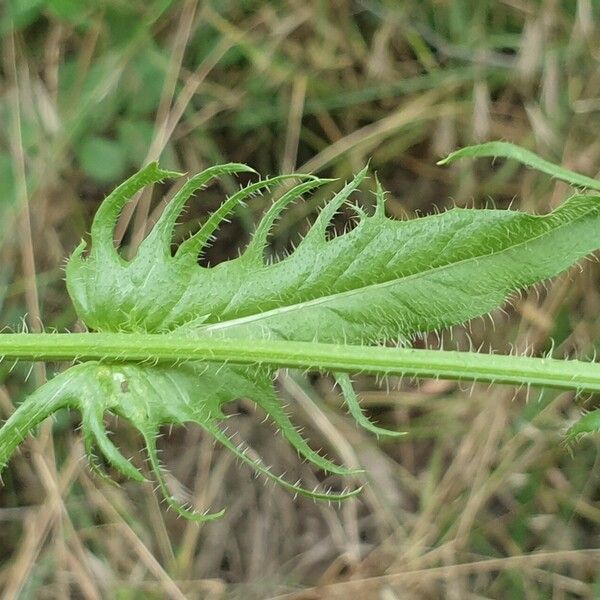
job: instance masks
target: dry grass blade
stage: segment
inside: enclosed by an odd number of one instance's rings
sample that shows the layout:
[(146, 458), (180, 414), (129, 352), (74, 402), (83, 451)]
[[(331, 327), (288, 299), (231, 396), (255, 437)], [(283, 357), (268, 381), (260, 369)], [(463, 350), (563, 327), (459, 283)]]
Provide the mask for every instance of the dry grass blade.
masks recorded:
[[(268, 175), (295, 168), (345, 180), (367, 161), (388, 191), (387, 213), (400, 218), (460, 205), (509, 207), (545, 214), (563, 202), (567, 188), (507, 161), (460, 163), (441, 170), (434, 163), (455, 148), (475, 143), (478, 136), (515, 142), (575, 171), (597, 178), (600, 171), (600, 80), (596, 41), (600, 35), (595, 2), (493, 2), (486, 0), (309, 3), (299, 0), (272, 3), (110, 2), (10, 2), (0, 18), (4, 80), (0, 94), (0, 233), (2, 328), (21, 329), (20, 315), (28, 313), (29, 328), (70, 329), (75, 321), (62, 281), (63, 259), (86, 232), (95, 209), (117, 181), (139, 168), (152, 149), (173, 170), (191, 172), (222, 162), (243, 162)], [(107, 487), (81, 469), (80, 448), (71, 441), (79, 422), (60, 413), (53, 427), (58, 473), (39, 460), (50, 453), (30, 442), (7, 471), (0, 492), (0, 596), (36, 598), (174, 597), (224, 599), (372, 597), (377, 598), (596, 598), (599, 594), (598, 443), (590, 440), (577, 447), (576, 461), (560, 443), (565, 425), (599, 404), (597, 396), (576, 399), (569, 393), (463, 387), (451, 382), (359, 377), (355, 382), (362, 405), (375, 423), (411, 432), (400, 440), (375, 440), (356, 428), (330, 378), (289, 374), (278, 380), (290, 414), (314, 447), (325, 447), (367, 473), (365, 494), (349, 508), (314, 504), (263, 485), (197, 429), (161, 431), (161, 456), (177, 492), (201, 510), (208, 506), (231, 506), (224, 520), (197, 527), (150, 503), (152, 488)], [(600, 351), (600, 267), (590, 263), (516, 299), (490, 321), (415, 340), (414, 345), (463, 349), (483, 347), (496, 351), (587, 358)], [(298, 464), (298, 456), (279, 440), (255, 406), (243, 400), (231, 408), (230, 423), (277, 472), (315, 484), (324, 476)], [(267, 248), (270, 257), (286, 256), (302, 239), (330, 191), (325, 185), (309, 203), (299, 203), (278, 223)], [(224, 227), (202, 262), (213, 265), (238, 255), (269, 202), (256, 198)], [(0, 408), (4, 419), (32, 388), (29, 367), (0, 363)], [(110, 421), (111, 439), (143, 471), (138, 441), (120, 421)], [(224, 191), (214, 186), (185, 215), (192, 228), (217, 208)], [(163, 210), (148, 198), (135, 227), (120, 231), (126, 244), (139, 239)], [(355, 225), (346, 209), (336, 216), (331, 233)], [(356, 199), (368, 213), (376, 202), (367, 192)], [(174, 249), (192, 231), (179, 225)], [(89, 142), (104, 152), (84, 161)], [(238, 190), (232, 179), (222, 184), (230, 196)]]

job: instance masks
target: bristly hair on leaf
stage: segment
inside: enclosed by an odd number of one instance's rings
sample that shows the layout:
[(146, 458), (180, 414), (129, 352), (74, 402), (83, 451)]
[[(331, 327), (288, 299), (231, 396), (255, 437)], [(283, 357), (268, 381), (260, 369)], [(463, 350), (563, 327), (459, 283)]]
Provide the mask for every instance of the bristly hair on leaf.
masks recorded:
[[(292, 203), (332, 181), (311, 175), (284, 175), (259, 180), (233, 193), (173, 255), (171, 250), (176, 222), (192, 195), (220, 176), (255, 172), (248, 166), (235, 163), (214, 166), (188, 179), (164, 210), (155, 226), (129, 261), (121, 256), (113, 242), (116, 223), (126, 203), (146, 185), (181, 176), (152, 163), (131, 177), (104, 200), (91, 226), (91, 248), (83, 241), (72, 254), (66, 268), (66, 285), (79, 317), (92, 332), (165, 335), (195, 340), (241, 340), (250, 347), (259, 340), (283, 340), (296, 342), (367, 345), (408, 340), (417, 335), (441, 330), (489, 313), (516, 291), (553, 277), (600, 246), (600, 196), (578, 192), (550, 214), (539, 216), (511, 210), (455, 208), (443, 213), (407, 221), (392, 220), (385, 215), (385, 192), (376, 181), (376, 209), (371, 216), (359, 207), (354, 211), (358, 222), (352, 230), (329, 240), (328, 229), (337, 211), (352, 198), (369, 174), (365, 167), (323, 207), (306, 236), (289, 256), (273, 262), (266, 259), (268, 238), (281, 213)], [(337, 464), (311, 448), (287, 414), (273, 384), (277, 367), (268, 364), (240, 365), (232, 362), (190, 361), (169, 365), (140, 362), (89, 361), (74, 365), (48, 382), (22, 403), (0, 430), (0, 471), (16, 448), (36, 425), (62, 407), (80, 410), (84, 445), (93, 468), (102, 471), (94, 453), (100, 452), (114, 469), (135, 480), (145, 481), (143, 474), (120, 453), (107, 434), (103, 418), (108, 413), (121, 416), (140, 431), (146, 447), (149, 465), (168, 504), (187, 519), (209, 520), (223, 513), (202, 514), (182, 505), (169, 490), (158, 458), (156, 440), (161, 426), (196, 423), (251, 468), (293, 492), (317, 499), (342, 500), (356, 495), (361, 488), (336, 493), (304, 488), (279, 476), (226, 431), (223, 405), (247, 397), (263, 410), (290, 445), (316, 468), (336, 476), (354, 476), (357, 472)], [(287, 186), (262, 218), (245, 250), (236, 258), (211, 267), (201, 267), (198, 261), (221, 223), (241, 204), (258, 194), (274, 190), (283, 183)], [(529, 151), (501, 142), (462, 149), (442, 162), (468, 156), (499, 156), (515, 159), (577, 186), (600, 190), (600, 183), (547, 162)], [(350, 414), (360, 426), (377, 435), (402, 436), (370, 422), (362, 410), (348, 373), (333, 372)], [(568, 433), (571, 438), (597, 427), (597, 417), (587, 416)]]

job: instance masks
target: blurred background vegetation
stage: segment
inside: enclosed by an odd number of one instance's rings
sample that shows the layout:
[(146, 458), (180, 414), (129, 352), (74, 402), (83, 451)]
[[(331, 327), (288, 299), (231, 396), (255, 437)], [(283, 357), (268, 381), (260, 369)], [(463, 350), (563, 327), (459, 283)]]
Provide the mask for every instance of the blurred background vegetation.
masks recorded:
[[(99, 202), (119, 182), (149, 160), (160, 158), (164, 166), (192, 173), (220, 161), (244, 161), (266, 175), (296, 170), (344, 179), (368, 162), (390, 192), (388, 212), (397, 219), (458, 206), (516, 208), (545, 213), (564, 199), (568, 188), (505, 161), (466, 163), (439, 169), (435, 161), (458, 146), (493, 139), (511, 140), (581, 173), (597, 176), (600, 169), (600, 3), (595, 0), (287, 0), (264, 2), (249, 0), (5, 0), (0, 7), (0, 228), (2, 328), (79, 328), (63, 284), (63, 261), (87, 230)], [(378, 440), (356, 429), (328, 378), (289, 373), (280, 375), (281, 394), (314, 446), (366, 470), (364, 495), (339, 507), (298, 498), (264, 483), (194, 429), (166, 431), (161, 443), (174, 487), (202, 508), (230, 506), (222, 521), (199, 526), (178, 519), (154, 497), (152, 484), (112, 486), (92, 476), (83, 460), (76, 415), (63, 414), (26, 444), (5, 473), (0, 493), (0, 597), (5, 598), (241, 598), (374, 598), (384, 600), (422, 598), (599, 598), (600, 590), (600, 503), (598, 439), (588, 439), (569, 453), (560, 440), (566, 423), (599, 399), (574, 397), (573, 393), (460, 385), (444, 381), (356, 380), (362, 401), (374, 420), (410, 432), (399, 441)], [(414, 344), (538, 354), (552, 350), (556, 357), (591, 356), (600, 346), (600, 267), (589, 261), (541, 288), (524, 293), (489, 318)], [(320, 475), (310, 471), (249, 405), (240, 400), (232, 420), (244, 437), (275, 469), (310, 482)], [(258, 198), (223, 228), (207, 259), (212, 264), (237, 254), (269, 200)], [(0, 417), (4, 416), (47, 375), (42, 366), (0, 364)], [(299, 239), (316, 209), (339, 183), (286, 213), (273, 240), (273, 255), (281, 255)], [(133, 245), (147, 230), (167, 188), (140, 197), (136, 211), (122, 222), (119, 236)], [(238, 185), (231, 179), (202, 193), (189, 209), (182, 236)], [(139, 442), (122, 422), (111, 424), (119, 444), (140, 464)], [(360, 201), (371, 206), (370, 181)], [(351, 214), (340, 214), (339, 228), (350, 224)]]

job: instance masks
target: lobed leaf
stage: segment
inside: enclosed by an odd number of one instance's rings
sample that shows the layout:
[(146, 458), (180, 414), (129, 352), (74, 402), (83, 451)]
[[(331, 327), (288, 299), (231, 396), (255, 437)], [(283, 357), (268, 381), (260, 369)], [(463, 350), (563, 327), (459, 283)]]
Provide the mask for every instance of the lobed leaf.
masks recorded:
[[(292, 254), (274, 263), (264, 257), (270, 231), (283, 209), (329, 181), (309, 175), (285, 175), (252, 183), (226, 199), (194, 235), (171, 252), (175, 224), (191, 195), (219, 175), (252, 172), (247, 166), (234, 163), (212, 167), (189, 179), (164, 210), (157, 223), (131, 260), (123, 259), (113, 244), (114, 226), (126, 202), (145, 185), (178, 175), (151, 164), (108, 195), (92, 223), (91, 248), (87, 256), (85, 242), (76, 248), (67, 265), (67, 286), (80, 319), (93, 331), (136, 332), (208, 338), (238, 338), (250, 344), (260, 339), (361, 344), (408, 340), (412, 335), (462, 323), (498, 307), (515, 291), (556, 275), (600, 246), (600, 196), (577, 194), (549, 215), (531, 215), (515, 211), (454, 209), (441, 214), (404, 222), (386, 218), (384, 192), (377, 181), (377, 207), (372, 216), (357, 208), (359, 222), (352, 231), (328, 240), (327, 232), (334, 215), (368, 176), (366, 167), (344, 186), (322, 210), (309, 232)], [(359, 490), (337, 493), (305, 489), (274, 474), (252, 451), (225, 433), (222, 406), (241, 397), (252, 399), (271, 419), (288, 442), (315, 467), (340, 476), (355, 473), (314, 452), (290, 420), (273, 388), (274, 368), (267, 365), (244, 367), (235, 364), (189, 363), (172, 366), (86, 362), (58, 375), (21, 405), (0, 430), (0, 468), (35, 424), (62, 407), (80, 410), (85, 447), (97, 469), (94, 453), (96, 447), (115, 470), (141, 481), (145, 476), (121, 455), (106, 433), (103, 416), (108, 412), (127, 419), (143, 436), (150, 466), (168, 503), (181, 515), (199, 520), (214, 518), (222, 513), (198, 514), (171, 496), (159, 463), (156, 442), (160, 426), (194, 422), (258, 472), (293, 491), (319, 499), (339, 500), (355, 495)], [(300, 182), (286, 190), (265, 215), (242, 256), (207, 269), (197, 264), (218, 226), (239, 204), (292, 178)], [(502, 142), (467, 148), (449, 156), (445, 163), (463, 156), (499, 155), (518, 160), (577, 185), (600, 189), (599, 183), (554, 165), (523, 149)], [(373, 425), (362, 412), (348, 374), (335, 374), (349, 411), (358, 424), (378, 435), (401, 435)], [(587, 428), (584, 422), (569, 435)]]

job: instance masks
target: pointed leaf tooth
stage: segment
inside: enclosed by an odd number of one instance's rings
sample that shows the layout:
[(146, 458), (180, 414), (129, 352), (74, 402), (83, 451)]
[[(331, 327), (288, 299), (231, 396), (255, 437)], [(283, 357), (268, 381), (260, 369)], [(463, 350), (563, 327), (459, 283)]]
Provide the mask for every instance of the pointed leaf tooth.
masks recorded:
[(189, 520), (196, 522), (202, 522), (214, 520), (222, 517), (226, 513), (224, 509), (216, 513), (199, 513), (195, 510), (186, 508), (184, 505), (175, 499), (170, 491), (159, 462), (156, 444), (156, 431), (141, 431), (145, 441), (148, 457), (151, 468), (156, 478), (160, 490), (167, 504), (179, 515)]
[(333, 218), (339, 209), (350, 196), (360, 185), (366, 177), (369, 167), (366, 166), (348, 183), (344, 187), (341, 191), (336, 194), (333, 199), (326, 204), (321, 211), (312, 227), (301, 244), (314, 243), (315, 240), (321, 241), (325, 240), (326, 231)]
[(385, 218), (385, 201), (386, 203), (385, 194), (386, 194), (376, 174), (375, 178), (376, 186), (376, 193), (375, 191), (376, 198), (376, 202), (375, 217), (380, 218)]
[[(356, 214), (357, 218), (358, 216), (359, 223), (368, 218), (368, 214), (367, 213), (360, 205), (352, 203), (351, 202), (348, 206), (349, 209)], [(344, 233), (345, 233), (349, 230), (345, 230)]]
[(115, 482), (109, 475), (104, 468), (95, 452), (95, 445), (96, 439), (93, 433), (89, 429), (81, 427), (85, 453), (88, 460), (88, 464), (93, 473), (98, 477), (107, 482), (115, 484)]
[(255, 173), (254, 169), (241, 163), (229, 163), (222, 165), (218, 165), (208, 168), (192, 177), (187, 181), (166, 206), (160, 217), (152, 230), (140, 247), (140, 251), (158, 246), (170, 256), (173, 231), (178, 218), (186, 203), (195, 192), (208, 184), (211, 180), (227, 174), (248, 173)]
[(600, 432), (600, 409), (596, 409), (585, 413), (571, 426), (570, 426), (565, 435), (565, 441), (567, 444), (571, 444), (584, 436)]
[(114, 230), (119, 216), (123, 208), (132, 198), (134, 194), (147, 185), (159, 182), (169, 178), (175, 178), (181, 176), (178, 172), (163, 170), (159, 168), (158, 163), (152, 162), (116, 188), (102, 203), (98, 209), (94, 218), (91, 229), (92, 242), (96, 249), (101, 250), (113, 256), (118, 256), (113, 243)]
[(299, 177), (310, 178), (310, 180), (297, 185), (285, 193), (274, 203), (271, 206), (261, 220), (248, 245), (243, 255), (243, 259), (262, 265), (264, 260), (264, 251), (267, 245), (268, 237), (270, 231), (274, 223), (281, 213), (288, 205), (297, 200), (304, 194), (335, 180), (319, 178), (309, 175), (294, 175), (293, 177)]
[(254, 194), (260, 191), (268, 188), (288, 179), (300, 177), (297, 175), (283, 175), (259, 181), (248, 185), (226, 199), (216, 211), (212, 213), (204, 225), (192, 236), (180, 245), (176, 256), (190, 256), (197, 257), (205, 247), (212, 237), (219, 226), (236, 207)]
[(0, 429), (0, 473), (5, 467), (16, 448), (40, 423), (60, 409), (76, 405), (75, 392), (77, 388), (77, 375), (68, 371), (55, 377), (40, 387), (32, 394), (24, 400), (4, 423)]
[(209, 421), (199, 423), (206, 431), (212, 435), (224, 446), (232, 452), (243, 462), (249, 465), (259, 473), (274, 481), (283, 487), (296, 493), (316, 499), (329, 500), (344, 500), (356, 496), (362, 491), (362, 487), (347, 492), (335, 493), (319, 492), (307, 489), (292, 483), (271, 472), (271, 470), (260, 458), (252, 459), (231, 440), (219, 427), (217, 423)]
[[(86, 451), (89, 450), (87, 446), (88, 442), (88, 434), (92, 434), (99, 449), (113, 467), (127, 477), (136, 481), (143, 482), (147, 481), (141, 472), (135, 467), (121, 454), (108, 437), (104, 424), (103, 417), (103, 407), (99, 405), (95, 405), (91, 404), (83, 410), (82, 417), (82, 424), (85, 434)], [(93, 455), (88, 455), (93, 459), (90, 461), (94, 467)], [(103, 475), (103, 470), (99, 468), (98, 472)]]
[(343, 396), (350, 413), (357, 423), (367, 430), (378, 435), (383, 435), (393, 437), (398, 437), (406, 434), (406, 432), (393, 431), (382, 428), (375, 425), (365, 416), (360, 405), (348, 374), (342, 373), (336, 373), (336, 380), (342, 391)]
[(340, 466), (325, 458), (311, 448), (301, 435), (299, 430), (295, 427), (282, 407), (279, 399), (274, 392), (272, 388), (263, 390), (265, 391), (261, 396), (252, 398), (255, 403), (265, 411), (280, 429), (282, 434), (291, 445), (307, 460), (317, 467), (325, 471), (345, 476), (358, 474), (364, 471)]

